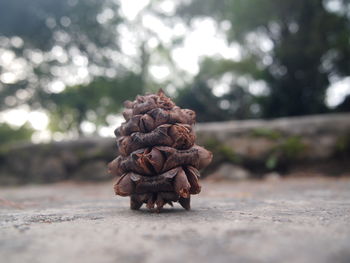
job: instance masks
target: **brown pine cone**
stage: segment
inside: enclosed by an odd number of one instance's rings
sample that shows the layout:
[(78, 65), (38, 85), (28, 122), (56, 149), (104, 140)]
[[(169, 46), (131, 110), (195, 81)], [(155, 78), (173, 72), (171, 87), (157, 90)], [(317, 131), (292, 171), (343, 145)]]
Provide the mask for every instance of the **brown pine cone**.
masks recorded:
[(157, 145), (170, 146), (177, 149), (187, 149), (193, 145), (195, 140), (195, 136), (190, 125), (182, 124), (163, 124), (152, 131), (148, 133), (135, 132), (128, 136), (122, 136), (117, 140), (119, 152), (121, 155), (126, 156), (130, 154), (134, 151), (141, 148), (150, 147)]
[(175, 107), (170, 110), (165, 110), (161, 108), (158, 108), (151, 110), (145, 114), (132, 116), (127, 122), (123, 123), (120, 127), (115, 130), (115, 134), (117, 137), (121, 136), (125, 136), (129, 135), (134, 132), (140, 132), (145, 133), (149, 132), (153, 130), (157, 127), (163, 124), (171, 124), (180, 123), (187, 124), (191, 125), (195, 123), (195, 114), (192, 110), (182, 109)]
[(120, 176), (114, 186), (115, 194), (122, 196), (130, 196), (130, 208), (134, 210), (138, 209), (145, 203), (147, 207), (152, 210), (156, 207), (156, 211), (160, 211), (165, 204), (173, 205), (172, 201), (177, 202), (186, 209), (190, 209), (190, 195), (199, 193), (201, 189), (199, 182), (200, 175), (198, 170), (207, 166), (212, 161), (212, 153), (195, 144), (195, 135), (191, 125), (195, 124), (195, 115), (193, 111), (179, 108), (160, 90), (157, 94), (151, 94), (136, 97), (135, 101), (128, 101), (124, 102), (125, 109), (123, 113), (126, 120), (115, 132), (120, 156), (108, 164), (109, 173), (115, 176)]
[(154, 176), (156, 174), (164, 172), (176, 167), (186, 165), (191, 165), (198, 169), (201, 169), (207, 166), (212, 160), (212, 153), (197, 145), (195, 145), (191, 148), (186, 150), (178, 150), (174, 148), (165, 146), (156, 146), (152, 148), (140, 149), (133, 152), (128, 157), (120, 156), (113, 160), (109, 165), (109, 170), (112, 175), (119, 176), (128, 172), (133, 172), (148, 176)]
[(123, 115), (126, 120), (129, 120), (133, 115), (142, 114), (143, 114), (153, 109), (160, 108), (166, 110), (170, 110), (175, 107), (175, 103), (171, 101), (171, 99), (165, 96), (164, 92), (163, 91), (159, 91), (157, 95), (155, 94), (150, 94), (143, 96), (137, 96), (136, 100), (134, 102), (126, 101), (123, 105), (127, 108), (123, 111)]

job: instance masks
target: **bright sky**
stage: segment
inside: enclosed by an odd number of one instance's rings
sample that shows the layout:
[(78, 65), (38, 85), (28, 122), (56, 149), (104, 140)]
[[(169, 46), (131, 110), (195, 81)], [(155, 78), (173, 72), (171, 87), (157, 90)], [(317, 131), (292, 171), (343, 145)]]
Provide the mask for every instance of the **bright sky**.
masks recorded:
[[(200, 57), (217, 55), (228, 59), (239, 60), (240, 56), (239, 48), (234, 45), (228, 46), (225, 41), (224, 34), (218, 28), (217, 24), (211, 19), (196, 19), (192, 25), (191, 33), (186, 36), (183, 45), (174, 49), (171, 54), (172, 58), (180, 69), (193, 76), (198, 72)], [(187, 35), (188, 30), (184, 24), (180, 22), (172, 27), (167, 26), (159, 19), (146, 12), (142, 12), (149, 3), (149, 0), (120, 0), (121, 6), (120, 12), (128, 20), (130, 25), (141, 17), (143, 27), (157, 33), (157, 35), (164, 44), (169, 44), (173, 37)], [(37, 132), (34, 135), (33, 140), (38, 142), (48, 140), (52, 138), (59, 140), (64, 137), (59, 134), (50, 134), (47, 130), (49, 120), (44, 111), (30, 111), (28, 106), (24, 106), (0, 113), (0, 122), (4, 121), (14, 126), (20, 126), (28, 121)], [(64, 89), (66, 84), (71, 84), (77, 82), (83, 82), (88, 80), (87, 58), (80, 55), (78, 50), (74, 51), (74, 69), (70, 68), (65, 69), (51, 68), (59, 76), (65, 76), (65, 79), (57, 79), (48, 84), (48, 89), (52, 92), (60, 92)], [(24, 76), (25, 60), (16, 58), (12, 52), (0, 52), (0, 64), (10, 67), (11, 71), (0, 75), (1, 82), (12, 83)], [(125, 25), (117, 29), (122, 36), (121, 47), (123, 52), (129, 56), (138, 56), (137, 52), (138, 44), (136, 40), (143, 36), (136, 30), (131, 30)], [(350, 77), (336, 81), (332, 84), (327, 93), (327, 104), (332, 107), (337, 106), (350, 91)], [(155, 60), (150, 66), (150, 74), (155, 80), (163, 81), (171, 77), (171, 70), (167, 65)], [(103, 127), (97, 132), (102, 136), (113, 136), (113, 131), (124, 119), (120, 116), (108, 116), (109, 127)], [(174, 0), (165, 0), (157, 7), (162, 12), (170, 15), (174, 13), (175, 7)], [(227, 89), (226, 80), (233, 76), (223, 76), (221, 83), (217, 83), (214, 93), (219, 96)], [(67, 57), (61, 47), (55, 46), (52, 51), (52, 56), (59, 60), (65, 61)], [(98, 15), (96, 19), (102, 23), (113, 17), (113, 12), (109, 9)], [(254, 82), (251, 86), (251, 92), (264, 92), (266, 88), (263, 83)], [(88, 133), (94, 132), (96, 128), (93, 123), (84, 122), (81, 127)], [(155, 47), (160, 40), (154, 37), (150, 37), (147, 43), (150, 48)], [(31, 58), (39, 63), (42, 61), (42, 55), (34, 50)], [(17, 45), (22, 45), (21, 39), (11, 39)], [(229, 25), (221, 25), (221, 28), (229, 28)], [(125, 63), (130, 63), (126, 59)]]

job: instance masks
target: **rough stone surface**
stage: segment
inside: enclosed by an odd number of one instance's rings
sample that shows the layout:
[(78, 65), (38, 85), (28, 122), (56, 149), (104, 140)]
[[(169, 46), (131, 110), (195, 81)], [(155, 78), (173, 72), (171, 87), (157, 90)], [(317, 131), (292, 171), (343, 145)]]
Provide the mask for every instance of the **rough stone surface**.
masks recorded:
[(350, 262), (350, 179), (346, 178), (335, 179), (325, 178), (290, 179), (281, 180), (208, 183), (204, 183), (200, 198), (193, 197), (192, 210), (187, 212), (179, 207), (165, 209), (161, 214), (151, 213), (145, 209), (138, 211), (129, 211), (128, 198), (113, 197), (111, 184), (79, 184), (65, 183), (42, 186), (30, 186), (7, 188), (0, 188), (0, 257), (8, 263), (21, 262), (34, 263), (75, 262), (150, 262), (154, 263), (163, 262), (295, 262)]

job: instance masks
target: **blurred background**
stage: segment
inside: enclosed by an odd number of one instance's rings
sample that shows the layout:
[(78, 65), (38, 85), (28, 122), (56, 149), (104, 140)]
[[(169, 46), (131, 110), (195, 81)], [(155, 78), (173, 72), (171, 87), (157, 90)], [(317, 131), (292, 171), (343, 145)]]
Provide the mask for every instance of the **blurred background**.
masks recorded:
[[(208, 0), (31, 0), (0, 1), (0, 182), (8, 184), (31, 182), (51, 182), (72, 178), (106, 179), (105, 166), (116, 154), (112, 131), (124, 121), (121, 116), (122, 102), (144, 92), (154, 92), (161, 88), (182, 107), (196, 110), (198, 123), (223, 122), (219, 124), (198, 124), (198, 141), (215, 153), (214, 163), (204, 174), (228, 177), (245, 177), (278, 176), (293, 172), (325, 173), (329, 175), (349, 174), (350, 130), (350, 90), (350, 0), (253, 0), (249, 1), (239, 0), (218, 1)], [(281, 117), (292, 117), (287, 119), (269, 120)]]

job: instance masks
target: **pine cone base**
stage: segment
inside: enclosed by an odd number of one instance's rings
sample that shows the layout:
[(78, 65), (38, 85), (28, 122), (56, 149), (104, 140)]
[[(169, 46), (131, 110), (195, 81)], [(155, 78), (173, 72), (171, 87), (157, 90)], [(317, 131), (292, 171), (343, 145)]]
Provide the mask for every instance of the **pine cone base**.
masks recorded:
[(114, 186), (115, 194), (121, 196), (130, 196), (130, 209), (139, 210), (144, 203), (148, 209), (158, 212), (167, 204), (173, 207), (173, 202), (178, 202), (185, 210), (190, 210), (190, 196), (201, 192), (199, 181), (200, 174), (198, 170), (208, 165), (212, 158), (212, 153), (195, 144), (195, 135), (192, 128), (195, 122), (195, 113), (190, 110), (178, 108), (161, 90), (156, 94), (150, 94), (143, 96), (138, 96), (134, 102), (128, 101), (124, 103), (125, 108), (123, 115), (126, 121), (115, 131), (117, 141), (119, 156), (109, 163), (109, 174), (119, 177)]

